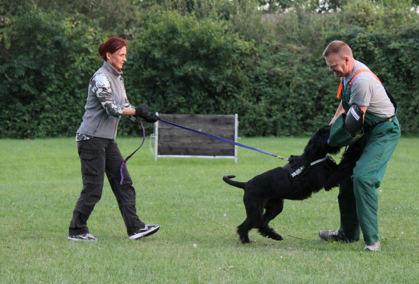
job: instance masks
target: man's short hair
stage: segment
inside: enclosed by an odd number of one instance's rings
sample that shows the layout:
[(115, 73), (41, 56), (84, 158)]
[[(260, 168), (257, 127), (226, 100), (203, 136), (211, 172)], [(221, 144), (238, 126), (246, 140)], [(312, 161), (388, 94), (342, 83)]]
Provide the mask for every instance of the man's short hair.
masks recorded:
[(330, 43), (329, 44), (326, 48), (323, 53), (323, 57), (326, 57), (332, 54), (339, 54), (343, 57), (344, 56), (348, 56), (353, 57), (351, 48), (345, 43), (342, 41), (335, 40)]

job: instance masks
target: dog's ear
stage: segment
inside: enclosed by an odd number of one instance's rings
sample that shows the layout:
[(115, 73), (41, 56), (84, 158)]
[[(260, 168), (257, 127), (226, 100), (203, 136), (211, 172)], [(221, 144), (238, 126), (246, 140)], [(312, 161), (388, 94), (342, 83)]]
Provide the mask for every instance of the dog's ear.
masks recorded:
[(336, 154), (339, 152), (340, 148), (334, 148), (329, 145), (327, 141), (330, 135), (331, 126), (329, 125), (324, 125), (320, 127), (319, 127), (309, 141), (304, 150), (304, 152), (308, 152), (321, 154), (321, 155), (329, 153), (332, 154)]
[(310, 141), (312, 142), (320, 140), (319, 139), (319, 137), (329, 137), (330, 133), (331, 126), (329, 125), (324, 125), (320, 127), (319, 127), (312, 137), (311, 137)]
[(325, 132), (330, 132), (331, 128), (331, 125), (324, 125), (320, 127), (319, 127), (317, 131), (320, 132), (324, 133)]

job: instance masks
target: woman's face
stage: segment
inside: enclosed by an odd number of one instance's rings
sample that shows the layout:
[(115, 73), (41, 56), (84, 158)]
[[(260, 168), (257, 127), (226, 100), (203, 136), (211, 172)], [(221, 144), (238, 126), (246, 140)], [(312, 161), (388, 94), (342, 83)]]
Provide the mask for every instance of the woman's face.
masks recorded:
[(121, 71), (124, 63), (127, 61), (126, 57), (127, 51), (126, 47), (122, 47), (122, 48), (113, 53), (107, 53), (107, 62), (113, 66), (117, 71)]

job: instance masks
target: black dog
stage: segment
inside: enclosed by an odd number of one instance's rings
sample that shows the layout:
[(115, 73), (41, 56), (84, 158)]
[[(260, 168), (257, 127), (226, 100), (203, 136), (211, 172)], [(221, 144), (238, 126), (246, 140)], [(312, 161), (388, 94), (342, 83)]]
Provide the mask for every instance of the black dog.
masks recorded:
[(230, 185), (244, 189), (245, 193), (243, 198), (247, 216), (246, 220), (239, 226), (237, 231), (240, 237), (241, 243), (250, 243), (248, 232), (253, 228), (258, 228), (261, 235), (277, 240), (284, 239), (275, 230), (268, 226), (269, 222), (282, 212), (284, 203), (284, 199), (297, 200), (303, 200), (308, 198), (314, 193), (319, 191), (323, 188), (329, 190), (337, 186), (352, 175), (352, 171), (356, 161), (359, 157), (359, 153), (350, 153), (346, 152), (339, 165), (330, 157), (326, 154), (337, 154), (341, 148), (331, 147), (327, 142), (330, 132), (330, 126), (323, 126), (317, 130), (315, 134), (310, 139), (301, 156), (291, 156), (288, 164), (283, 167), (279, 167), (258, 175), (247, 182), (239, 182), (230, 180), (236, 176), (224, 176), (223, 180)]

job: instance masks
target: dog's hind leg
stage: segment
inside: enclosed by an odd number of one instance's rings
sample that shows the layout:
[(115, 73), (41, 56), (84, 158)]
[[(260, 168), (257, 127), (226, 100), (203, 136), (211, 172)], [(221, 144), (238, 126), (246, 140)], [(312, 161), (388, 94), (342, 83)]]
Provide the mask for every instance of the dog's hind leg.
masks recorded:
[(239, 234), (240, 240), (243, 244), (250, 243), (252, 243), (251, 242), (248, 235), (249, 231), (247, 222), (247, 218), (242, 224), (237, 227), (237, 233)]
[(245, 195), (244, 199), (244, 203), (246, 211), (247, 217), (245, 221), (240, 225), (238, 226), (237, 231), (240, 237), (240, 241), (243, 243), (251, 243), (248, 234), (251, 229), (255, 228), (259, 228), (262, 226), (263, 210), (263, 206), (254, 200), (255, 198)]
[(284, 204), (284, 200), (282, 199), (273, 199), (269, 200), (265, 207), (265, 213), (263, 216), (263, 221), (262, 225), (259, 229), (259, 233), (263, 236), (268, 237), (275, 240), (283, 240), (282, 236), (276, 232), (273, 228), (269, 227), (268, 223), (276, 217), (276, 216), (282, 212)]

